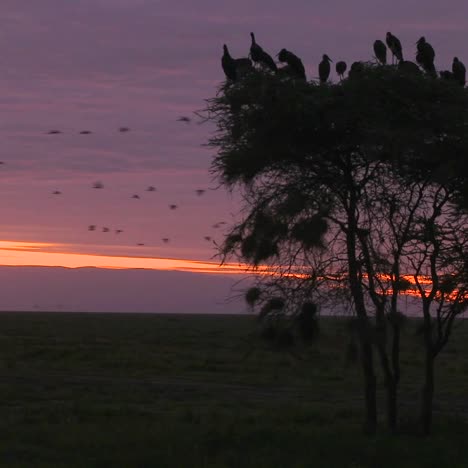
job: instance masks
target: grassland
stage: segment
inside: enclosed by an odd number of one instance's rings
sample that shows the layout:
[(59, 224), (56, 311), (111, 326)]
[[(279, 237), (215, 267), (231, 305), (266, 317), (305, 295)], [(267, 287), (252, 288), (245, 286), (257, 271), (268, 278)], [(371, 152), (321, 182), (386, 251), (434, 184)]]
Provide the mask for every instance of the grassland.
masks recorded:
[(468, 323), (459, 325), (452, 341), (437, 363), (437, 376), (434, 435), (428, 439), (415, 435), (414, 428), (421, 379), (422, 347), (411, 323), (403, 337), (402, 434), (396, 437), (387, 435), (383, 419), (380, 434), (372, 439), (361, 435), (362, 402), (359, 367), (348, 365), (344, 357), (347, 333), (342, 320), (329, 318), (323, 321), (320, 341), (306, 350), (300, 350), (300, 358), (259, 345), (252, 348), (248, 337), (254, 326), (252, 317), (100, 314), (1, 313), (0, 321), (0, 467), (276, 467), (468, 467), (466, 440), (468, 425)]

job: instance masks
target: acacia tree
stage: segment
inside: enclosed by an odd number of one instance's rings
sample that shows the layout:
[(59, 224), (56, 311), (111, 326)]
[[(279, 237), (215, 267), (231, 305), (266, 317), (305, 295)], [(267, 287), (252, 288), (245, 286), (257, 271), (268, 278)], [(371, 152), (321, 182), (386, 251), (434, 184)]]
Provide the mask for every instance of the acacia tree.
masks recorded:
[[(394, 67), (373, 66), (368, 64), (338, 85), (311, 83), (257, 70), (235, 83), (225, 82), (216, 98), (208, 101), (207, 118), (215, 121), (219, 132), (208, 143), (219, 151), (213, 162), (213, 171), (227, 187), (239, 187), (243, 190), (247, 208), (245, 219), (233, 228), (224, 245), (224, 253), (236, 252), (254, 265), (267, 261), (290, 266), (299, 257), (292, 252), (302, 252), (302, 257), (319, 249), (334, 253), (328, 258), (338, 258), (330, 272), (331, 276), (345, 276), (357, 319), (366, 408), (366, 431), (373, 433), (376, 429), (376, 381), (374, 367), (375, 344), (384, 370), (389, 355), (375, 338), (375, 330), (371, 318), (381, 325), (385, 302), (376, 291), (382, 268), (378, 268), (375, 253), (370, 250), (369, 235), (374, 226), (364, 223), (368, 189), (382, 172), (398, 180), (418, 180), (431, 164), (435, 170), (442, 154), (455, 149), (460, 153), (468, 148), (465, 124), (468, 110), (466, 93), (448, 83)], [(400, 256), (393, 258), (393, 292), (401, 281), (399, 270)], [(389, 426), (394, 429), (396, 420), (396, 394), (393, 402), (389, 407)], [(399, 370), (398, 356), (393, 361), (393, 391)], [(366, 301), (369, 297), (374, 305), (371, 312)], [(423, 162), (426, 166), (423, 171), (417, 166)], [(398, 333), (394, 333), (394, 343), (398, 343)]]

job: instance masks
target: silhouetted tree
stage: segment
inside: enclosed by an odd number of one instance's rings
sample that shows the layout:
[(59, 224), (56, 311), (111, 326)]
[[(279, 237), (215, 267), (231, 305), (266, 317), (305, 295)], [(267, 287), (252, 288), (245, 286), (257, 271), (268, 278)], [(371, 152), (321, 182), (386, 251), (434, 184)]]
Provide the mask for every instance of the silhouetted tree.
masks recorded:
[[(399, 372), (398, 354), (400, 321), (396, 304), (397, 293), (406, 288), (405, 278), (399, 271), (405, 246), (412, 240), (410, 233), (399, 228), (393, 238), (402, 240), (401, 251), (387, 258), (375, 248), (380, 226), (371, 214), (380, 212), (369, 201), (377, 195), (382, 208), (386, 196), (393, 195), (397, 204), (401, 203), (402, 187), (411, 187), (426, 179), (431, 188), (447, 183), (449, 171), (468, 155), (468, 136), (466, 130), (468, 111), (466, 91), (456, 84), (397, 67), (383, 67), (355, 61), (348, 78), (338, 84), (291, 81), (261, 70), (248, 76), (237, 86), (222, 85), (218, 96), (208, 101), (207, 118), (217, 123), (218, 132), (208, 143), (219, 151), (213, 162), (213, 171), (228, 188), (241, 188), (245, 203), (245, 218), (226, 236), (222, 254), (236, 254), (253, 266), (268, 265), (282, 279), (291, 278), (288, 272), (311, 282), (318, 277), (346, 281), (356, 317), (366, 405), (366, 432), (375, 433), (377, 419), (374, 356), (376, 350), (383, 368), (389, 368), (395, 388)], [(390, 362), (383, 331), (384, 311), (389, 311), (388, 321), (394, 329)], [(391, 205), (381, 212), (387, 216), (381, 219), (390, 234), (396, 218)], [(396, 422), (396, 401), (389, 405), (389, 426), (394, 429)], [(449, 182), (454, 199), (460, 188), (460, 177), (453, 177)], [(394, 40), (389, 47), (400, 62), (403, 57)], [(399, 210), (403, 224), (408, 222), (408, 212)], [(297, 269), (306, 266), (305, 276), (298, 276)], [(381, 280), (383, 272), (391, 273), (386, 283)], [(283, 309), (290, 302), (282, 295)], [(390, 307), (385, 296), (391, 290)], [(309, 259), (322, 258), (318, 265)]]

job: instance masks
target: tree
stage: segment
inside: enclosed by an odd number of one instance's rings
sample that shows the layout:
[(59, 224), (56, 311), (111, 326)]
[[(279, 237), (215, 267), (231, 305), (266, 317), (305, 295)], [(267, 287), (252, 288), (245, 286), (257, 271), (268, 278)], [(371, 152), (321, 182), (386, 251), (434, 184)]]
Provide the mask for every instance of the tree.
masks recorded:
[[(224, 83), (215, 98), (208, 101), (207, 118), (215, 122), (218, 130), (209, 143), (219, 151), (213, 162), (213, 171), (228, 188), (239, 187), (243, 192), (245, 203), (245, 217), (225, 239), (223, 254), (236, 253), (254, 266), (265, 263), (289, 270), (310, 265), (309, 259), (320, 251), (329, 270), (319, 276), (313, 264), (309, 272), (309, 278), (345, 279), (356, 316), (366, 405), (365, 431), (375, 433), (377, 420), (374, 354), (376, 350), (387, 377), (389, 426), (394, 431), (396, 424), (396, 389), (399, 372), (399, 321), (397, 317), (397, 296), (404, 282), (400, 271), (401, 251), (389, 260), (376, 255), (371, 239), (375, 239), (376, 225), (370, 221), (369, 193), (376, 189), (382, 201), (384, 195), (375, 181), (387, 180), (386, 186), (398, 189), (404, 182), (415, 183), (437, 173), (443, 155), (455, 153), (466, 155), (468, 146), (466, 127), (468, 111), (466, 91), (449, 83), (395, 67), (363, 64), (350, 77), (339, 84), (317, 84), (263, 71), (254, 71), (235, 83)], [(388, 284), (392, 286), (393, 352), (391, 366), (384, 339), (376, 339), (376, 330), (384, 331)], [(390, 266), (389, 284), (380, 279)], [(402, 243), (410, 242), (408, 232)]]

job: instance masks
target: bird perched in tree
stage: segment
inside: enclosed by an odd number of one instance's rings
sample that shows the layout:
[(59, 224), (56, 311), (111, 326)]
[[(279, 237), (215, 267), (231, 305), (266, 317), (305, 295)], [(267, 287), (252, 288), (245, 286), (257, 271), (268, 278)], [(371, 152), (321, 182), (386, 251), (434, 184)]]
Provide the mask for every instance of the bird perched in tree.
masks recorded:
[(378, 61), (381, 65), (386, 65), (387, 63), (387, 48), (384, 42), (380, 40), (376, 40), (373, 45), (373, 48), (375, 56)]
[(402, 72), (408, 74), (416, 74), (420, 75), (422, 73), (420, 68), (419, 68), (417, 64), (411, 61), (401, 60), (398, 65), (398, 69)]
[(306, 75), (304, 66), (300, 58), (293, 53), (284, 48), (283, 47), (277, 56), (279, 61), (283, 63), (287, 63), (294, 75), (302, 79), (306, 80)]
[(453, 72), (452, 72), (448, 70), (444, 70), (439, 72), (441, 78), (445, 80), (451, 81), (454, 80), (454, 76)]
[(261, 46), (256, 43), (255, 36), (253, 32), (250, 33), (251, 38), (250, 57), (254, 63), (258, 63), (267, 68), (275, 72), (277, 71), (277, 67), (273, 59), (269, 54), (265, 52)]
[(169, 207), (172, 211), (173, 210), (177, 209), (178, 206), (175, 204), (170, 204)]
[(325, 54), (322, 56), (322, 60), (319, 65), (319, 74), (320, 82), (325, 84), (329, 77), (330, 73), (330, 62), (332, 62), (332, 60), (328, 57), (329, 56)]
[(93, 184), (93, 188), (96, 189), (103, 189), (104, 187), (103, 183), (99, 181), (97, 181)]
[(234, 60), (230, 54), (228, 48), (225, 43), (223, 46), (223, 53), (221, 61), (222, 67), (227, 79), (232, 81), (236, 81), (237, 77), (236, 65)]
[(205, 192), (205, 190), (203, 189), (196, 189), (195, 192), (198, 196), (200, 196), (204, 194)]
[(395, 57), (399, 62), (403, 60), (402, 46), (400, 40), (395, 36), (390, 33), (392, 32), (387, 32), (386, 37), (386, 43), (389, 49), (391, 50), (392, 54), (392, 61), (393, 61)]
[(462, 86), (465, 86), (466, 82), (466, 69), (463, 63), (456, 57), (454, 57), (452, 65), (452, 71), (454, 79)]
[(416, 62), (429, 74), (435, 76), (436, 73), (434, 63), (435, 56), (435, 52), (433, 48), (426, 40), (423, 35), (417, 42), (417, 47)]
[(57, 190), (56, 190), (52, 192), (54, 195), (61, 195), (61, 191)]
[(140, 199), (140, 196), (138, 194), (134, 194), (132, 197), (132, 199)]
[(156, 188), (153, 186), (149, 186), (147, 189), (147, 191), (152, 192), (156, 191)]
[(364, 64), (365, 63), (358, 61), (352, 63), (350, 69), (348, 77), (352, 79), (359, 77), (362, 72), (363, 72), (364, 68)]
[(346, 62), (342, 61), (340, 61), (336, 63), (336, 72), (342, 81), (344, 78), (344, 73), (345, 73), (347, 69), (347, 65)]

